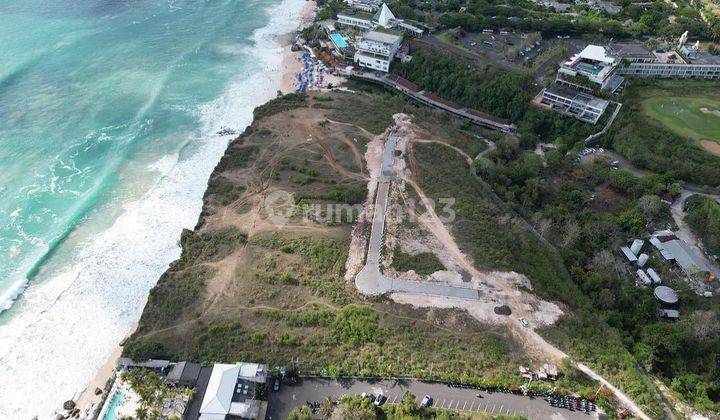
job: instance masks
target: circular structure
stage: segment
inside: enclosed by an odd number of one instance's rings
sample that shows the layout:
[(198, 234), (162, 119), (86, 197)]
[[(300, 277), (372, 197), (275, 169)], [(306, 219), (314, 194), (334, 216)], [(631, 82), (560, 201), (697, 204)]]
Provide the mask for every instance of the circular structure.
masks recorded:
[(655, 288), (654, 293), (655, 297), (661, 302), (667, 304), (675, 304), (678, 300), (678, 296), (676, 292), (672, 289), (666, 286), (659, 286)]

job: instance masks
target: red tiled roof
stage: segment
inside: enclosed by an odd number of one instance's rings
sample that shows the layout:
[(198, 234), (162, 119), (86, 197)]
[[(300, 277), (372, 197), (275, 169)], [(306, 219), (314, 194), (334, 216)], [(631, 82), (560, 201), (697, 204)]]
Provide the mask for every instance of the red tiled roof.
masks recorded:
[(410, 81), (400, 77), (398, 77), (396, 81), (396, 83), (400, 85), (413, 92), (419, 92), (420, 90), (418, 86)]
[(434, 101), (445, 105), (451, 108), (456, 109), (461, 109), (458, 105), (453, 102), (444, 99), (431, 92), (425, 92), (423, 95), (427, 98)]

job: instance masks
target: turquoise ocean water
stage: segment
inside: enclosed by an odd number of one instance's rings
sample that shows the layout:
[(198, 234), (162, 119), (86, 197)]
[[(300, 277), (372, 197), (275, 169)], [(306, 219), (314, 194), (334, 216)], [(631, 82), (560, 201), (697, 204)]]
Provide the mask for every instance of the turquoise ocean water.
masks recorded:
[(6, 0), (0, 3), (0, 311), (0, 418), (46, 417), (65, 400), (77, 395), (138, 318), (148, 291), (170, 261), (180, 255), (177, 243), (181, 229), (194, 227), (208, 177), (230, 138), (216, 133), (225, 127), (240, 131), (251, 121), (253, 108), (275, 95), (280, 81), (282, 50), (275, 36), (295, 29), (304, 0), (80, 0)]

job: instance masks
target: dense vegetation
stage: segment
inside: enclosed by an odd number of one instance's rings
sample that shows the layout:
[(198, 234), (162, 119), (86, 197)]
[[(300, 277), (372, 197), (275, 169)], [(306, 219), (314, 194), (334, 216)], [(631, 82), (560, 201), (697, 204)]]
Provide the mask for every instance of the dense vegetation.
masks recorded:
[(708, 253), (712, 255), (720, 255), (720, 204), (713, 198), (700, 195), (693, 195), (686, 200), (685, 207), (686, 214), (685, 220), (691, 227), (695, 233), (702, 241), (705, 246)]
[[(394, 0), (387, 2), (399, 17), (422, 21), (431, 26), (440, 26), (448, 28), (460, 27), (466, 30), (477, 32), (487, 28), (532, 31), (541, 31), (546, 34), (602, 35), (608, 38), (624, 38), (651, 35), (678, 38), (683, 31), (688, 30), (697, 36), (707, 36), (716, 40), (720, 40), (720, 34), (711, 15), (710, 25), (706, 24), (699, 12), (690, 1), (678, 0), (675, 4), (679, 5), (678, 10), (663, 1), (639, 4), (634, 2), (610, 2), (616, 9), (612, 14), (592, 8), (589, 4), (572, 4), (572, 2), (562, 1), (571, 13), (561, 13), (528, 0), (499, 1), (495, 0), (472, 0), (468, 1), (454, 0), (429, 1), (415, 0)], [(671, 15), (675, 16), (671, 21), (667, 18)]]
[(700, 334), (695, 317), (717, 316), (719, 304), (700, 301), (662, 261), (653, 258), (651, 265), (674, 287), (682, 291), (682, 321), (674, 324), (656, 318), (658, 305), (648, 290), (636, 287), (631, 272), (617, 265), (612, 251), (629, 240), (670, 223), (669, 208), (660, 201), (659, 195), (680, 193), (675, 174), (649, 175), (639, 179), (621, 170), (611, 171), (603, 161), (579, 166), (576, 160), (551, 152), (544, 154), (544, 165), (537, 165), (538, 157), (520, 149), (516, 143), (508, 140), (487, 156), (487, 161), (479, 163), (481, 173), (492, 185), (494, 190), (535, 226), (536, 230), (559, 250), (577, 288), (564, 288), (562, 299), (576, 309), (576, 319), (566, 319), (544, 333), (554, 342), (592, 364), (622, 385), (626, 391), (659, 415), (659, 409), (651, 385), (636, 366), (636, 360), (642, 368), (660, 377), (685, 399), (702, 408), (712, 410), (718, 408), (718, 380), (720, 372), (713, 361), (720, 357), (720, 330)]
[(530, 97), (528, 93), (531, 85), (531, 78), (520, 74), (497, 70), (489, 67), (485, 69), (469, 69), (461, 64), (449, 58), (418, 51), (411, 62), (397, 66), (396, 71), (403, 77), (414, 82), (423, 89), (434, 92), (445, 98), (456, 101), (463, 105), (485, 111), (493, 115), (504, 118), (508, 118), (514, 121), (522, 117), (528, 107)]
[(556, 113), (542, 111), (530, 106), (530, 99), (540, 90), (533, 85), (531, 76), (525, 74), (489, 67), (482, 68), (465, 66), (452, 59), (420, 49), (413, 52), (412, 62), (393, 67), (393, 71), (417, 84), (422, 88), (434, 92), (444, 98), (455, 101), (459, 104), (486, 112), (497, 117), (507, 118), (517, 125), (521, 140), (529, 147), (538, 142), (556, 141), (561, 146), (571, 147), (579, 136), (586, 136), (596, 131), (595, 127), (571, 118), (564, 117)]
[(477, 265), (483, 268), (509, 271), (513, 270), (527, 275), (532, 281), (540, 295), (550, 299), (561, 300), (572, 299), (577, 293), (570, 292), (572, 287), (558, 254), (533, 233), (529, 227), (502, 204), (482, 181), (473, 177), (471, 171), (463, 157), (450, 148), (436, 144), (416, 144), (413, 149), (420, 175), (419, 182), (428, 197), (435, 199), (449, 196), (455, 198), (454, 210), (457, 215), (451, 227), (453, 235), (459, 242), (464, 251), (473, 257)]
[(128, 371), (123, 371), (121, 375), (121, 379), (130, 385), (131, 389), (139, 396), (138, 406), (133, 418), (139, 420), (152, 420), (168, 417), (161, 414), (163, 410), (166, 399), (181, 397), (187, 401), (194, 391), (184, 388), (171, 389), (157, 373), (146, 369), (133, 369)]

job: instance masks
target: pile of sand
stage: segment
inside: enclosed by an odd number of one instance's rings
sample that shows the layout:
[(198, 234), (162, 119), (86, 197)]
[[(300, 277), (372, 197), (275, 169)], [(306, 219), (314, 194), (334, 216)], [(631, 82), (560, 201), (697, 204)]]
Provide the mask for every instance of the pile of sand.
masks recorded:
[(703, 140), (700, 140), (700, 145), (707, 151), (717, 156), (720, 156), (720, 143), (719, 143), (715, 141), (705, 139), (701, 139)]
[(711, 110), (705, 107), (700, 108), (701, 113), (710, 114), (720, 117), (720, 110)]

